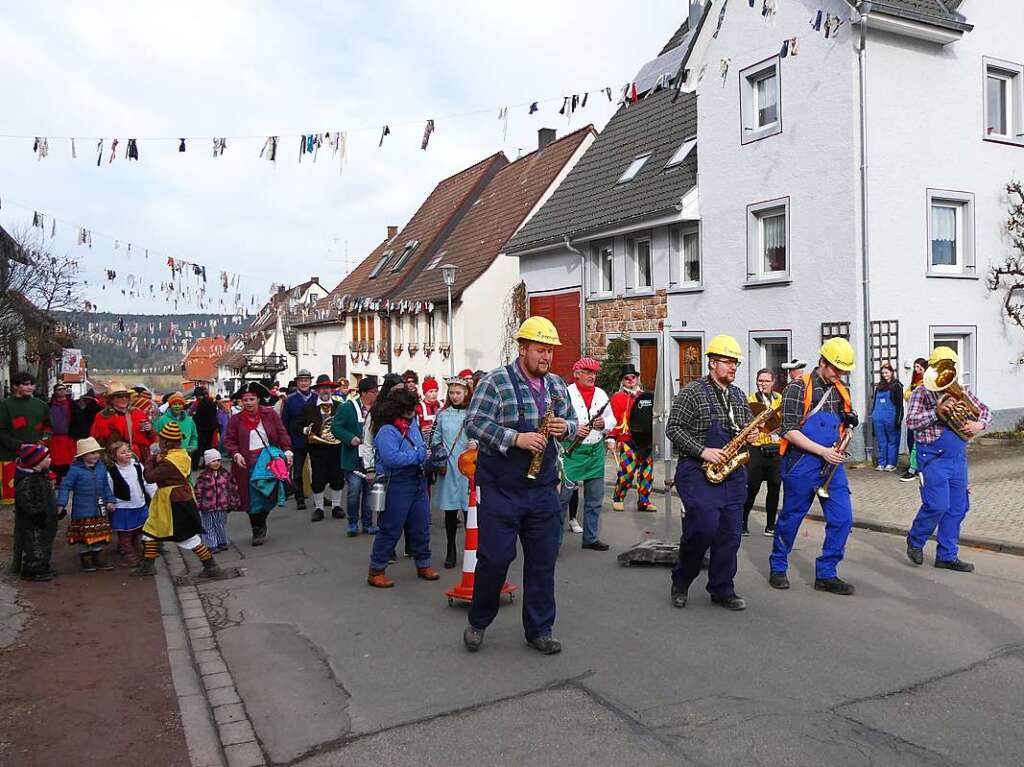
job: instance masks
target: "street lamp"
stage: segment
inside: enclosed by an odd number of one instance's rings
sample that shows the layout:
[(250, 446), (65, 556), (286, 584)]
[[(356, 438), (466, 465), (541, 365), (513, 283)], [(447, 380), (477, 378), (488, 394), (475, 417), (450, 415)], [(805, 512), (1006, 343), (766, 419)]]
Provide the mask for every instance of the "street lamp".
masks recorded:
[(447, 315), (450, 371), (450, 377), (455, 377), (454, 343), (453, 330), (452, 297), (452, 288), (455, 283), (458, 266), (451, 264), (445, 264), (440, 266), (443, 280), (447, 290), (448, 313)]

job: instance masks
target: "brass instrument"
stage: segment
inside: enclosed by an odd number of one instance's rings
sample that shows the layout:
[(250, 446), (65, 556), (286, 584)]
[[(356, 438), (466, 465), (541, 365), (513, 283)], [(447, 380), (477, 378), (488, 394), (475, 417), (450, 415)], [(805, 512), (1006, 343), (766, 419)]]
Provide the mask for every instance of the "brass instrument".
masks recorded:
[[(980, 416), (980, 412), (956, 380), (957, 376), (956, 365), (950, 360), (941, 360), (926, 370), (922, 382), (926, 389), (938, 394), (937, 410), (939, 418), (963, 440), (968, 441), (974, 436), (964, 431), (964, 426), (969, 422), (977, 421)], [(945, 403), (951, 401), (951, 409), (947, 417), (943, 415), (941, 408)]]
[(331, 413), (333, 408), (333, 403), (320, 403), (319, 406), (322, 418), (319, 432), (310, 432), (308, 440), (311, 443), (330, 446), (335, 446), (341, 444), (340, 440), (334, 436), (331, 430), (332, 426), (333, 416)]
[(748, 463), (750, 457), (749, 452), (744, 449), (751, 434), (762, 429), (772, 431), (781, 424), (781, 413), (774, 408), (764, 406), (759, 403), (753, 403), (750, 407), (755, 416), (731, 441), (720, 450), (727, 455), (725, 461), (721, 463), (704, 462), (702, 468), (707, 480), (713, 484), (721, 484), (728, 476)]
[[(839, 464), (835, 464), (827, 463), (823, 469), (820, 477), (821, 483), (815, 489), (815, 493), (819, 498), (826, 499), (830, 497), (829, 490), (829, 486), (832, 479)], [(848, 428), (842, 438), (832, 447), (836, 450), (845, 455), (852, 437), (853, 428)]]
[[(546, 445), (545, 448), (533, 454), (533, 455), (526, 474), (526, 479), (535, 480), (540, 471), (546, 449)], [(543, 435), (547, 435), (547, 430), (555, 417), (554, 416), (553, 396), (548, 402), (546, 411), (538, 426), (537, 432)]]

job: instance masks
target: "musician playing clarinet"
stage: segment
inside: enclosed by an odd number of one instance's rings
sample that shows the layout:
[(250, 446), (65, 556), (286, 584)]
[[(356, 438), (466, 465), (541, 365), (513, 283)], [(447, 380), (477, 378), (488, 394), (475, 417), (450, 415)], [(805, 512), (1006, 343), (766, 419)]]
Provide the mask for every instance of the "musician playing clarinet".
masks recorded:
[[(603, 506), (605, 461), (604, 431), (607, 425), (615, 422), (608, 394), (596, 385), (596, 377), (601, 365), (596, 359), (585, 357), (575, 362), (572, 368), (574, 383), (567, 387), (567, 393), (579, 426), (575, 439), (564, 443), (563, 480), (560, 499), (562, 507), (562, 526), (559, 533), (564, 536), (564, 525), (570, 501), (574, 493), (582, 491), (583, 510), (582, 545), (583, 550), (607, 551), (610, 547), (599, 539), (599, 517)], [(574, 532), (580, 532), (578, 526), (573, 528)]]
[[(770, 564), (769, 584), (775, 589), (789, 589), (788, 561), (798, 530), (816, 496), (820, 500), (826, 525), (822, 554), (816, 561), (814, 589), (840, 595), (853, 595), (854, 586), (838, 577), (837, 566), (844, 556), (846, 542), (852, 527), (852, 509), (848, 482), (843, 463), (845, 456), (839, 446), (847, 430), (856, 426), (859, 420), (851, 408), (850, 394), (840, 378), (854, 369), (854, 350), (846, 338), (827, 339), (821, 347), (818, 365), (814, 371), (790, 382), (784, 390), (780, 448), (784, 497), (782, 509), (777, 520)], [(827, 492), (818, 492), (827, 484)]]

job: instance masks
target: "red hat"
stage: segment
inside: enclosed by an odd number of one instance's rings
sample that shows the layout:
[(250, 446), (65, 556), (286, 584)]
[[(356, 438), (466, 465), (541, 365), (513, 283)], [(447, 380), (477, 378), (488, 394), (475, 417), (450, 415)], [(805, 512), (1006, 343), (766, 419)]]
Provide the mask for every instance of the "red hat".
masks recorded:
[(424, 379), (422, 386), (423, 393), (430, 391), (437, 391), (439, 387), (437, 380), (430, 377)]
[(598, 372), (601, 366), (599, 361), (591, 357), (584, 357), (575, 362), (572, 367), (572, 371), (584, 370)]
[(462, 370), (458, 372), (457, 377), (463, 379), (467, 379), (472, 380), (474, 374), (473, 370), (467, 368)]
[(45, 445), (28, 443), (20, 445), (16, 462), (16, 468), (27, 470), (31, 470), (45, 459), (49, 454), (49, 450)]

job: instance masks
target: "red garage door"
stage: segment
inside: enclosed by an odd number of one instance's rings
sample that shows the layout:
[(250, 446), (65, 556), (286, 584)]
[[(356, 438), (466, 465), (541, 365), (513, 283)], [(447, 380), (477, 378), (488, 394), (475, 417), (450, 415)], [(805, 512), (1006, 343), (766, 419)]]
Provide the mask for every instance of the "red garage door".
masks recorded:
[(552, 370), (569, 382), (572, 381), (571, 366), (580, 356), (581, 345), (580, 328), (580, 295), (578, 291), (551, 295), (537, 295), (529, 297), (529, 314), (547, 317), (555, 326), (562, 344), (555, 352)]

